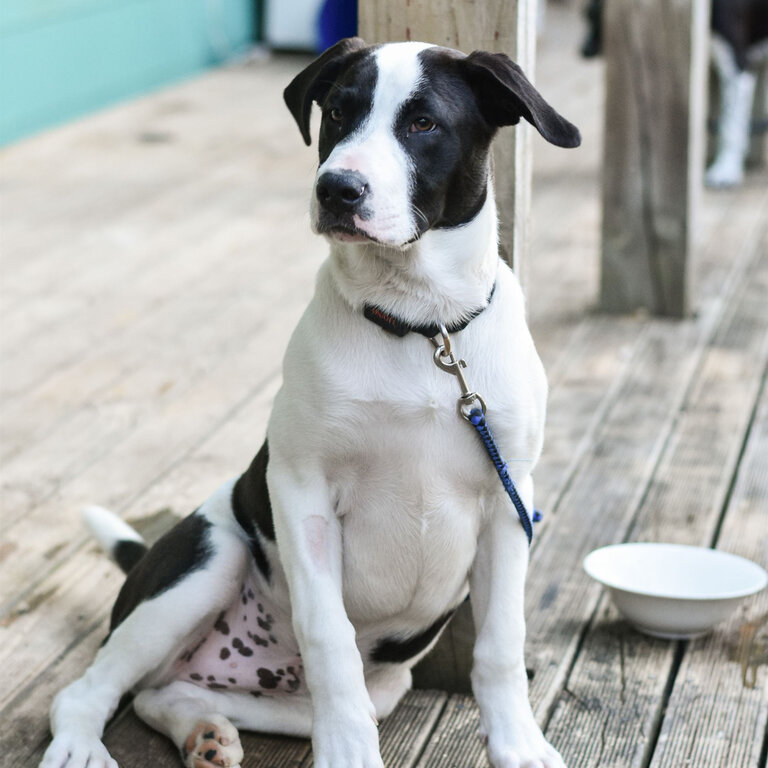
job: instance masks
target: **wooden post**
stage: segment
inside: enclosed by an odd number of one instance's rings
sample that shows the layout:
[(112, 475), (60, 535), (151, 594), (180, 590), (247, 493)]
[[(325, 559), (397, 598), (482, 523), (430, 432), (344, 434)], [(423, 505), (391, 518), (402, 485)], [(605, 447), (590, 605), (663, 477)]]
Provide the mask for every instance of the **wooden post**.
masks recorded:
[[(369, 43), (392, 41), (418, 40), (459, 49), (467, 53), (478, 49), (506, 53), (522, 67), (533, 82), (534, 72), (537, 0), (358, 0), (359, 35)], [(501, 130), (495, 140), (494, 151), (495, 188), (500, 224), (500, 253), (513, 268), (525, 289), (530, 208), (531, 162), (531, 128), (524, 120), (518, 126)], [(469, 601), (459, 608), (434, 650), (414, 669), (414, 686), (421, 688), (437, 688), (468, 693), (471, 689), (469, 677), (475, 634)]]
[(708, 55), (709, 0), (611, 0), (605, 4), (604, 32), (606, 65), (606, 95), (603, 196), (603, 232), (600, 307), (609, 312), (629, 312), (642, 308), (659, 315), (682, 317), (689, 313), (692, 276), (693, 235), (704, 166), (706, 79)]
[[(537, 0), (358, 0), (359, 35), (369, 43), (392, 41), (419, 40), (459, 49), (467, 53), (479, 49), (506, 53), (522, 67), (529, 79), (534, 78), (536, 16)], [(495, 188), (500, 222), (500, 253), (512, 267), (525, 288), (530, 208), (531, 160), (531, 127), (524, 121), (514, 128), (502, 129), (495, 140), (494, 149)]]

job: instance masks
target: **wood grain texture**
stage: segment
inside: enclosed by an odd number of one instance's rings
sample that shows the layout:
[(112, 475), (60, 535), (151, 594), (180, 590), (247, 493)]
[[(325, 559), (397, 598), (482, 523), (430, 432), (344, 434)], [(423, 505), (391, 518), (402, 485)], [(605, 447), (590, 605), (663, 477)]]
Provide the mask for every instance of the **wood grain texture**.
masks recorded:
[[(732, 478), (737, 469), (744, 435), (747, 431), (768, 360), (768, 306), (764, 299), (768, 284), (768, 253), (757, 233), (750, 238), (746, 271), (732, 302), (728, 304), (722, 324), (707, 347), (696, 377), (632, 527), (631, 540), (673, 542), (709, 546), (714, 535)], [(661, 717), (666, 687), (680, 660), (680, 644), (648, 640), (622, 622), (604, 597), (602, 606), (584, 641), (583, 649), (567, 681), (547, 731), (554, 740), (567, 745), (564, 756), (572, 768), (619, 766), (630, 768), (645, 765), (655, 745), (656, 726)], [(761, 216), (752, 214), (759, 228), (765, 231)], [(768, 214), (768, 203), (761, 211)]]
[(603, 206), (603, 235), (600, 304), (605, 311), (626, 312), (642, 308), (659, 315), (682, 317), (690, 312), (697, 210), (701, 188), (704, 145), (704, 93), (706, 68), (708, 4), (705, 0), (618, 0), (605, 5), (606, 92)]
[[(768, 613), (768, 589), (744, 602), (727, 622), (721, 625), (710, 635), (691, 642), (677, 673), (650, 768), (665, 768), (670, 765), (692, 765), (710, 768), (765, 768), (765, 749), (768, 743), (768, 670), (764, 661), (757, 669), (757, 687), (744, 687), (736, 654), (740, 628), (746, 621), (754, 621)], [(758, 402), (723, 523), (716, 542), (718, 549), (746, 557), (768, 568), (768, 412), (768, 324), (764, 318), (760, 321), (763, 335), (763, 350), (755, 364), (763, 363), (762, 393)], [(768, 260), (768, 237), (764, 236), (761, 247), (764, 268), (759, 279), (763, 308), (768, 282), (765, 265)], [(758, 309), (753, 298), (752, 311)]]

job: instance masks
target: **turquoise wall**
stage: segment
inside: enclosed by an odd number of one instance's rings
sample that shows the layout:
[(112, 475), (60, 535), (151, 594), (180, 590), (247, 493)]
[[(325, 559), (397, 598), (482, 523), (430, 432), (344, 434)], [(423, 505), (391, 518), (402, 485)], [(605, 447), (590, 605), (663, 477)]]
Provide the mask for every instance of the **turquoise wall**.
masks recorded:
[(215, 65), (248, 48), (255, 28), (254, 0), (0, 0), (0, 145), (40, 130)]

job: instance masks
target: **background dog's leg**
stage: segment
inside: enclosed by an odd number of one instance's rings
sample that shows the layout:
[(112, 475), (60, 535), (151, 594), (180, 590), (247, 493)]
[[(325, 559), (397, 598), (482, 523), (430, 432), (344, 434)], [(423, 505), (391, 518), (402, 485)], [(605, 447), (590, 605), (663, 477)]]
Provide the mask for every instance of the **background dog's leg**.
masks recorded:
[(244, 758), (237, 729), (255, 730), (307, 738), (311, 735), (312, 714), (311, 703), (308, 696), (302, 694), (267, 696), (256, 698), (248, 693), (211, 691), (184, 681), (177, 681), (161, 689), (142, 691), (134, 701), (135, 711), (147, 724), (168, 736), (178, 748), (186, 765), (190, 768), (204, 768), (218, 766), (237, 766)]
[(705, 179), (707, 185), (714, 187), (724, 187), (738, 185), (743, 181), (744, 165), (750, 141), (750, 122), (756, 82), (756, 76), (751, 72), (739, 70), (732, 50), (727, 43), (715, 37), (712, 42), (712, 53), (720, 83), (720, 114), (718, 124), (717, 151), (714, 161), (707, 171)]
[(51, 709), (51, 728), (54, 738), (43, 758), (40, 768), (94, 768), (105, 765), (112, 767), (117, 765), (110, 758), (100, 740), (106, 722), (114, 712), (123, 693), (168, 664), (183, 650), (191, 635), (202, 625), (214, 622), (217, 614), (237, 597), (248, 556), (245, 543), (233, 534), (214, 527), (209, 535), (213, 553), (205, 567), (186, 576), (182, 581), (140, 604), (113, 632), (84, 675), (57, 695)]
[[(530, 764), (550, 768), (564, 768), (564, 764), (557, 751), (546, 742), (536, 722), (528, 700), (527, 676), (524, 661), (525, 622), (523, 593), (528, 560), (528, 541), (509, 499), (505, 496), (498, 498), (492, 517), (479, 538), (477, 552), (470, 579), (470, 591), (477, 636), (473, 656), (472, 687), (480, 709), (481, 729), (487, 740), (489, 759), (494, 768), (511, 768)], [(533, 484), (530, 476), (518, 485), (519, 492), (528, 509), (533, 509)]]
[(346, 613), (342, 593), (342, 546), (341, 525), (334, 511), (327, 483), (320, 470), (296, 455), (296, 445), (283, 447), (270, 436), (270, 464), (268, 477), (278, 544), (290, 591), (294, 628), (301, 651), (306, 680), (313, 702), (313, 744), (315, 768), (382, 768), (373, 706), (365, 684), (362, 660), (355, 641), (355, 630)]

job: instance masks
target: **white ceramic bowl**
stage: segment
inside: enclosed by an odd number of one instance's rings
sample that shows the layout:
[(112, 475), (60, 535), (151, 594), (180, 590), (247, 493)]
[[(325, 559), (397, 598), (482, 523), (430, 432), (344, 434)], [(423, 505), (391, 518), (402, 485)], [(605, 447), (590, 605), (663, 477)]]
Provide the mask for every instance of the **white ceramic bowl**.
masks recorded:
[(640, 631), (657, 637), (679, 639), (691, 638), (703, 634), (730, 615), (740, 600), (763, 589), (768, 582), (768, 575), (764, 569), (747, 559), (724, 552), (698, 547), (656, 543), (628, 543), (604, 547), (594, 551), (585, 558), (583, 566), (588, 575), (607, 587), (615, 604), (622, 615)]

